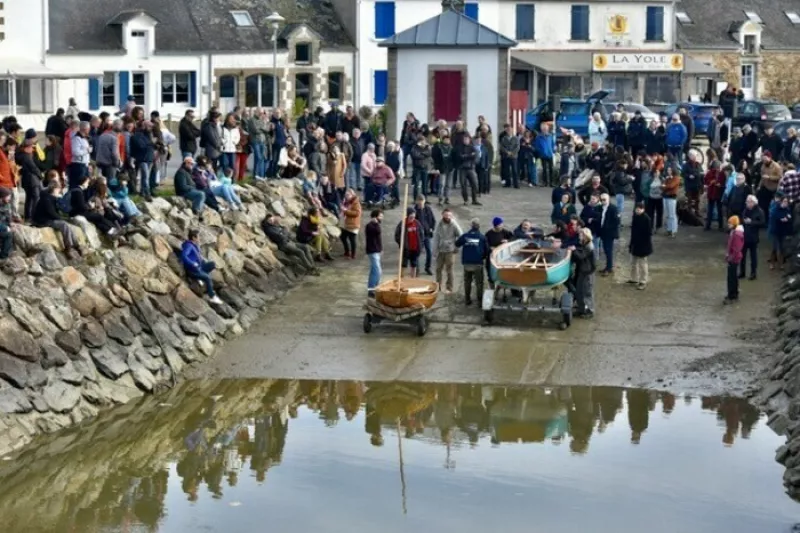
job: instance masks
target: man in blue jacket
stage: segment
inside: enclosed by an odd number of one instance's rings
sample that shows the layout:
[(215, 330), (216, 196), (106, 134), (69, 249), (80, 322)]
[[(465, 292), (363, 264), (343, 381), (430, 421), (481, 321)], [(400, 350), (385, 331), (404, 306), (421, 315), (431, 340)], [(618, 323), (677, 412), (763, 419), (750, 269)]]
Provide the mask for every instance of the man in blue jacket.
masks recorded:
[(130, 142), (130, 150), (129, 157), (135, 161), (137, 171), (140, 181), (140, 186), (139, 191), (146, 201), (151, 201), (151, 184), (150, 180), (151, 168), (155, 159), (155, 144), (152, 133), (153, 125), (151, 121), (144, 121), (141, 127), (133, 135)]
[(222, 300), (215, 294), (211, 277), (211, 273), (216, 267), (215, 263), (204, 260), (199, 247), (199, 230), (193, 229), (188, 231), (188, 238), (182, 245), (180, 257), (185, 270), (188, 277), (198, 280), (201, 284), (205, 284), (207, 293), (211, 303), (218, 304), (223, 304)]
[(665, 138), (668, 152), (679, 162), (682, 162), (682, 155), (684, 151), (685, 145), (688, 139), (688, 133), (686, 128), (681, 121), (679, 114), (673, 114), (671, 121), (666, 128), (666, 134)]
[(471, 222), (471, 227), (469, 231), (461, 235), (456, 241), (456, 247), (462, 248), (462, 265), (464, 269), (464, 281), (465, 301), (467, 306), (472, 305), (471, 291), (472, 285), (475, 281), (476, 289), (476, 297), (480, 300), (482, 297), (484, 285), (484, 277), (483, 266), (488, 253), (488, 245), (485, 237), (480, 231), (480, 223), (479, 219), (475, 218)]
[(538, 156), (541, 162), (542, 168), (542, 177), (544, 185), (552, 187), (556, 185), (556, 179), (553, 168), (553, 160), (555, 144), (555, 139), (552, 133), (550, 133), (550, 126), (544, 123), (541, 127), (541, 133), (534, 138), (534, 151)]

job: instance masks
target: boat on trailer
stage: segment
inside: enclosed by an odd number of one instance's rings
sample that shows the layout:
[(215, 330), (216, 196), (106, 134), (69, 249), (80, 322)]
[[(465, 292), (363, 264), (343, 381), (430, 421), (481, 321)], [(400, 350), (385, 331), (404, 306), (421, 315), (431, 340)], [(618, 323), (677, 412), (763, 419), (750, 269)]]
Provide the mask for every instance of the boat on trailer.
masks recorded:
[(570, 274), (570, 267), (571, 251), (561, 247), (559, 241), (534, 240), (516, 240), (498, 246), (492, 253), (490, 259), (490, 267), (492, 276), (499, 284), (515, 288), (540, 288), (554, 287), (566, 282)]

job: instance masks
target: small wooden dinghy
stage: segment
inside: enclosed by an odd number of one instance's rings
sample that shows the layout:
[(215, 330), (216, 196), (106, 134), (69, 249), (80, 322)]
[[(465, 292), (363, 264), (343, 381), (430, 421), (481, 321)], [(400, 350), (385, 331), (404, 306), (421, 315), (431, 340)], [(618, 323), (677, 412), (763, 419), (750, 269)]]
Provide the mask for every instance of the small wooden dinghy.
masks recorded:
[(388, 307), (395, 308), (406, 308), (421, 305), (426, 308), (430, 308), (435, 304), (439, 290), (439, 284), (434, 281), (425, 280), (416, 278), (404, 278), (400, 279), (395, 279), (382, 283), (375, 288), (375, 295), (376, 301)]
[(503, 285), (525, 288), (538, 287), (550, 287), (562, 284), (569, 278), (571, 253), (567, 250), (560, 247), (560, 241), (552, 242), (541, 240), (516, 240), (499, 246), (493, 251), (490, 260), (490, 266), (493, 278)]

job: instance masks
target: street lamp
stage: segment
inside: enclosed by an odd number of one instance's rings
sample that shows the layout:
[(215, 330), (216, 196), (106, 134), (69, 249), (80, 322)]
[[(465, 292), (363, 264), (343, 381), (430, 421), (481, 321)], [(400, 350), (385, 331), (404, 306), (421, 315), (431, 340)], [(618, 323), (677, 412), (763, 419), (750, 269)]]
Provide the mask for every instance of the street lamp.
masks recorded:
[(285, 18), (275, 11), (264, 20), (270, 23), (273, 29), (273, 37), (272, 35), (273, 46), (273, 113), (278, 106), (277, 62), (277, 50), (278, 30), (281, 23), (285, 22)]

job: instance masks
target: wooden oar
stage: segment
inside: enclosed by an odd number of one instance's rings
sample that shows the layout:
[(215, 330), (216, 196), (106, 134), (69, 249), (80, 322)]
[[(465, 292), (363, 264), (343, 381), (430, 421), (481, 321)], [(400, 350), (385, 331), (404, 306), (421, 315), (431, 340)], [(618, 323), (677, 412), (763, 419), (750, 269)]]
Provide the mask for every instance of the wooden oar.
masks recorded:
[(408, 203), (408, 191), (409, 185), (407, 182), (405, 185), (403, 202), (401, 226), (400, 241), (400, 251), (398, 263), (398, 268), (397, 285), (399, 290), (401, 286), (403, 254), (404, 248), (406, 224), (407, 214), (406, 214)]

